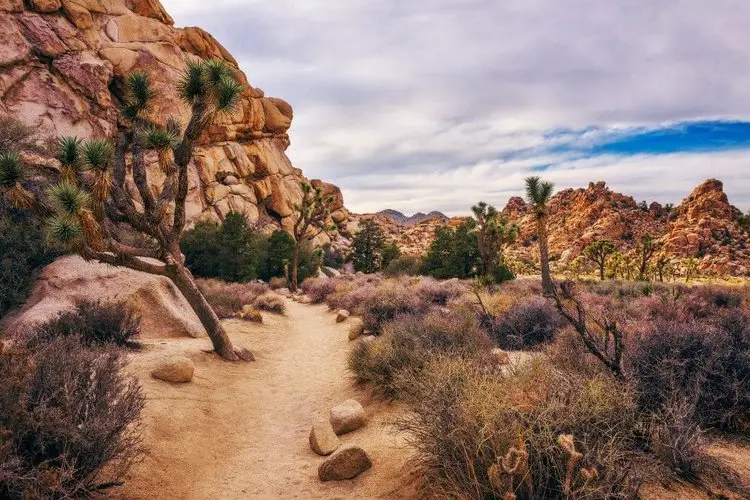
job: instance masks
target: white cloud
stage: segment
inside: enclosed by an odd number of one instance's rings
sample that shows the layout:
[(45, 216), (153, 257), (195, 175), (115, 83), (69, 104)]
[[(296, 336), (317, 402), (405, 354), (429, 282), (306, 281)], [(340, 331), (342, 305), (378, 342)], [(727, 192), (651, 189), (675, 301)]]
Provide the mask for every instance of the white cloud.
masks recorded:
[[(488, 0), (213, 0), (162, 0), (179, 25), (200, 25), (214, 34), (237, 58), (253, 84), (289, 101), (295, 108), (290, 157), (308, 176), (329, 179), (343, 187), (349, 208), (366, 211), (388, 207), (409, 211), (439, 209), (460, 212), (481, 197), (500, 204), (505, 193), (515, 192), (528, 169), (540, 164), (553, 164), (547, 175), (563, 185), (584, 185), (600, 178), (621, 191), (643, 198), (677, 201), (706, 176), (722, 178), (732, 199), (747, 208), (746, 153), (694, 154), (625, 158), (607, 157), (580, 159), (543, 153), (553, 143), (596, 141), (620, 128), (707, 118), (750, 118), (750, 71), (747, 26), (750, 4), (732, 0), (624, 0), (620, 1), (526, 0), (519, 2)], [(594, 128), (584, 135), (546, 134), (548, 130)], [(527, 160), (508, 160), (508, 152), (529, 149)]]

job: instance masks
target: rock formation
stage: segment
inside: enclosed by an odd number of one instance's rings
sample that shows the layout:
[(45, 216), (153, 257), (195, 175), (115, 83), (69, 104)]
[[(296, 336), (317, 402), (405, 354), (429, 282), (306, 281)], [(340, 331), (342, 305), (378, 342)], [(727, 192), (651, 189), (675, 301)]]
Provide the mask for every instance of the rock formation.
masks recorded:
[[(678, 258), (690, 257), (699, 258), (701, 270), (721, 275), (745, 276), (750, 272), (750, 235), (738, 225), (737, 221), (742, 212), (730, 204), (720, 181), (709, 179), (695, 188), (689, 196), (677, 207), (663, 206), (657, 203), (639, 204), (632, 197), (611, 191), (604, 182), (592, 182), (585, 188), (562, 190), (554, 195), (549, 204), (549, 243), (551, 256), (556, 263), (563, 264), (574, 260), (591, 241), (604, 238), (613, 241), (620, 251), (627, 252), (634, 249), (644, 234), (651, 234), (662, 243), (667, 254)], [(411, 226), (400, 224), (391, 217), (379, 215), (367, 216), (374, 218), (391, 238), (395, 239), (404, 253), (415, 255), (423, 254), (431, 243), (436, 228), (445, 225), (455, 226), (465, 219), (454, 218), (447, 221), (437, 218), (430, 218)], [(531, 262), (536, 261), (535, 226), (529, 207), (521, 197), (512, 197), (503, 209), (520, 227), (519, 239), (507, 252), (515, 258)]]
[[(233, 114), (220, 117), (206, 132), (198, 145), (190, 171), (189, 217), (191, 221), (202, 219), (221, 219), (230, 211), (244, 212), (250, 222), (289, 228), (293, 205), (301, 199), (299, 183), (305, 179), (300, 170), (293, 167), (285, 152), (290, 143), (288, 133), (293, 117), (292, 107), (283, 100), (265, 96), (263, 91), (253, 87), (226, 49), (208, 33), (199, 28), (174, 28), (172, 19), (156, 0), (0, 0), (0, 111), (15, 117), (38, 130), (41, 136), (75, 135), (81, 138), (112, 137), (116, 130), (122, 77), (130, 72), (143, 71), (150, 75), (157, 95), (151, 120), (162, 124), (172, 115), (186, 122), (190, 109), (177, 98), (176, 83), (188, 62), (195, 59), (220, 58), (236, 68), (238, 77), (245, 87), (240, 106)], [(316, 181), (328, 193), (337, 197), (336, 219), (344, 224), (346, 216), (340, 191), (334, 186)], [(153, 158), (150, 177), (159, 182), (159, 171)]]

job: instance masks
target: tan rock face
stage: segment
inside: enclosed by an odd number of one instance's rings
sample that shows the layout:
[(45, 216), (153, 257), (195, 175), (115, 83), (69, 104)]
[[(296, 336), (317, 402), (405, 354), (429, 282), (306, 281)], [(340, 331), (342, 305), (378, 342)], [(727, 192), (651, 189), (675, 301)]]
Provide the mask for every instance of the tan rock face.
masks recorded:
[[(281, 221), (292, 214), (291, 207), (301, 199), (299, 183), (306, 180), (300, 171), (294, 168), (285, 153), (290, 143), (287, 133), (292, 124), (293, 109), (285, 100), (269, 97), (252, 86), (231, 55), (213, 36), (199, 28), (175, 29), (172, 19), (157, 0), (18, 0), (0, 0), (0, 111), (15, 116), (45, 136), (75, 135), (82, 138), (112, 137), (115, 132), (120, 95), (118, 79), (133, 71), (147, 71), (157, 95), (153, 103), (152, 120), (163, 124), (170, 115), (187, 122), (190, 110), (178, 97), (176, 86), (182, 71), (190, 60), (216, 58), (224, 60), (236, 69), (236, 76), (246, 87), (236, 113), (219, 116), (200, 140), (190, 169), (191, 181), (188, 211), (192, 222), (201, 219), (221, 219), (231, 211), (244, 212), (251, 223), (262, 221), (282, 227)], [(160, 179), (155, 161), (150, 167), (155, 190)], [(338, 209), (343, 209), (343, 199), (335, 185), (326, 188), (339, 194)], [(231, 178), (231, 190), (216, 187), (227, 178)]]
[[(715, 179), (710, 179), (695, 188), (681, 204), (670, 211), (655, 202), (643, 209), (632, 197), (611, 191), (604, 182), (591, 182), (587, 188), (561, 190), (550, 199), (548, 225), (550, 253), (554, 264), (570, 262), (581, 254), (586, 245), (597, 239), (609, 239), (623, 252), (633, 251), (644, 234), (648, 233), (664, 244), (664, 252), (674, 257), (694, 257), (700, 259), (700, 269), (718, 274), (746, 275), (750, 266), (750, 235), (739, 227), (736, 222), (741, 212), (728, 201), (721, 182)], [(434, 238), (436, 227), (459, 225), (465, 219), (455, 218), (445, 221), (439, 218), (432, 218), (410, 226), (399, 224), (391, 218), (378, 215), (350, 216), (349, 229), (355, 231), (361, 218), (374, 218), (390, 237), (396, 240), (403, 253), (413, 255), (420, 255), (426, 252)], [(522, 198), (516, 197), (510, 199), (503, 211), (520, 227), (518, 241), (505, 252), (520, 261), (537, 262), (536, 225), (530, 208)]]
[(29, 299), (19, 311), (3, 318), (2, 328), (6, 331), (20, 330), (48, 320), (60, 313), (74, 309), (76, 302), (81, 300), (94, 301), (98, 300), (124, 302), (141, 317), (142, 338), (199, 337), (205, 336), (205, 330), (190, 306), (171, 281), (164, 277), (146, 274), (124, 268), (118, 268), (95, 262), (86, 262), (78, 256), (66, 256), (45, 267), (41, 272)]

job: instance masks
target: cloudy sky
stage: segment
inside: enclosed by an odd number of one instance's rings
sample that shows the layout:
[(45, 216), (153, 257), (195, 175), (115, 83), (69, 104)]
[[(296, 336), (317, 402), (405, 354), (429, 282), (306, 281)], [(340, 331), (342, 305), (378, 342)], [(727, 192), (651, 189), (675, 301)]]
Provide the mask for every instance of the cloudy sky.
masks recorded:
[(161, 0), (179, 26), (198, 25), (211, 32), (236, 56), (252, 85), (290, 102), (295, 108), (290, 158), (308, 176), (332, 181), (343, 189), (348, 208), (361, 212), (391, 208), (409, 212), (436, 210), (459, 215), (480, 199), (502, 207), (510, 196), (521, 194), (523, 178), (534, 173), (554, 181), (559, 188), (585, 186), (589, 181), (604, 180), (614, 189), (648, 201), (678, 202), (697, 184), (710, 176), (722, 179), (730, 200), (746, 211), (750, 206), (750, 3), (741, 0), (215, 0)]

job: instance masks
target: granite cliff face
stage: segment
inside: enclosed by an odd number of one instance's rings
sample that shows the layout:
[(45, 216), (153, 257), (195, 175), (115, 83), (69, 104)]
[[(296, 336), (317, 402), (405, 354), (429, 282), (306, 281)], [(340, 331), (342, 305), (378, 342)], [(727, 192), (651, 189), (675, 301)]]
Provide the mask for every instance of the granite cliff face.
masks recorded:
[[(730, 203), (719, 180), (709, 179), (695, 188), (677, 207), (663, 206), (655, 202), (648, 205), (638, 204), (632, 197), (611, 191), (604, 182), (592, 182), (586, 188), (566, 189), (555, 194), (549, 202), (549, 243), (551, 256), (556, 264), (564, 264), (576, 258), (588, 244), (597, 239), (609, 239), (623, 252), (633, 251), (644, 234), (648, 233), (661, 242), (666, 253), (676, 258), (694, 257), (698, 259), (701, 270), (721, 275), (745, 276), (750, 272), (750, 235), (736, 223), (742, 212)], [(375, 216), (390, 236), (396, 240), (405, 253), (416, 255), (424, 253), (433, 239), (435, 228), (446, 225), (456, 225), (464, 219), (456, 218), (445, 221), (439, 218), (428, 219), (412, 226), (399, 224), (391, 218)], [(535, 225), (530, 208), (522, 198), (514, 197), (509, 200), (503, 211), (520, 227), (518, 240), (507, 252), (515, 258), (531, 262), (536, 261)]]
[[(221, 219), (230, 211), (243, 211), (251, 222), (289, 228), (293, 205), (301, 198), (299, 183), (305, 179), (301, 171), (293, 167), (285, 152), (290, 143), (288, 133), (293, 117), (292, 107), (283, 100), (265, 96), (263, 91), (252, 86), (231, 55), (208, 33), (199, 28), (175, 28), (172, 19), (157, 0), (0, 0), (0, 112), (13, 116), (47, 136), (75, 135), (82, 138), (111, 137), (116, 132), (121, 77), (132, 71), (148, 71), (157, 94), (151, 120), (164, 123), (170, 115), (187, 122), (190, 110), (177, 97), (176, 84), (181, 73), (191, 59), (219, 58), (234, 66), (245, 88), (240, 105), (234, 114), (219, 117), (201, 139), (190, 167), (190, 192), (188, 202), (188, 215), (192, 221), (200, 219)], [(338, 187), (325, 184), (327, 191), (338, 198), (338, 212), (333, 217), (345, 222), (346, 214)], [(159, 172), (154, 159), (149, 178), (159, 181)]]

